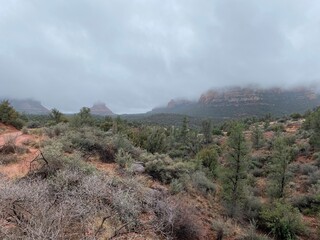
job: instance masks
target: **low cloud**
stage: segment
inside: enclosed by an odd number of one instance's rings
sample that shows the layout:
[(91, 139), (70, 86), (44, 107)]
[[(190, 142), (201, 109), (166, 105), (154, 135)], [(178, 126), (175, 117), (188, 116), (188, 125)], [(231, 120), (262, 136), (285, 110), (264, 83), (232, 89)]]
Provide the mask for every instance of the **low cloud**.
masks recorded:
[(83, 106), (89, 106), (98, 101), (104, 101), (115, 113), (129, 113), (146, 111), (164, 103), (172, 98), (184, 98), (194, 99), (210, 88), (252, 84), (264, 87), (287, 87), (317, 85), (320, 80), (320, 28), (320, 2), (313, 0), (306, 2), (296, 0), (270, 1), (192, 0), (82, 0), (55, 1), (23, 0), (10, 1), (0, 0), (0, 96), (37, 99), (50, 108), (54, 107), (68, 112), (77, 111)]

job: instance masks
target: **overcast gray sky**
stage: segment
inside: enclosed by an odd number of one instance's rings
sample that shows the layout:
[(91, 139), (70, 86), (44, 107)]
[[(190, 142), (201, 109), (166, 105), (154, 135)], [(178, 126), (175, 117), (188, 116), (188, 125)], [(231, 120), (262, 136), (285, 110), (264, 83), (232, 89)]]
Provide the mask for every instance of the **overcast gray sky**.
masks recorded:
[(320, 82), (320, 1), (312, 0), (146, 0), (0, 0), (0, 96), (37, 99), (49, 108), (55, 107), (63, 111), (76, 112), (83, 106), (89, 106), (98, 101), (104, 101), (115, 113), (129, 113), (142, 112), (163, 104), (173, 98), (183, 98), (196, 99), (203, 92), (211, 88), (238, 85), (254, 84), (262, 87), (281, 86), (311, 85)]

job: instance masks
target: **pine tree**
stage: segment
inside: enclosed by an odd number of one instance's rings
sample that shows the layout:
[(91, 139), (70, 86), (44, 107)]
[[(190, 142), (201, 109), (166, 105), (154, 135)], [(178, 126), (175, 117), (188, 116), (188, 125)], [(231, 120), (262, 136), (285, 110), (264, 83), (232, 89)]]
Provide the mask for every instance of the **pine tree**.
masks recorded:
[(313, 132), (310, 139), (310, 143), (314, 148), (317, 152), (318, 151), (320, 150), (320, 109), (317, 110), (317, 111), (310, 115), (309, 119), (310, 123), (310, 127), (313, 131)]
[(20, 114), (11, 106), (8, 100), (5, 100), (0, 103), (0, 122), (5, 123), (3, 124), (8, 124), (12, 125), (17, 128), (20, 129), (23, 127), (24, 123), (24, 121), (20, 118)]
[(252, 139), (251, 137), (253, 148), (258, 149), (262, 147), (264, 143), (264, 140), (263, 133), (257, 124), (254, 127), (252, 134)]
[(283, 198), (285, 195), (285, 188), (288, 182), (289, 178), (288, 167), (292, 159), (292, 152), (290, 147), (287, 143), (285, 138), (281, 137), (279, 137), (275, 139), (273, 146), (273, 150), (272, 163), (270, 167), (270, 174), (271, 182), (269, 192), (272, 197), (279, 198)]
[(180, 137), (182, 141), (182, 142), (186, 142), (187, 138), (187, 133), (188, 135), (189, 128), (188, 123), (189, 125), (188, 118), (185, 116), (183, 120), (183, 121), (180, 133)]
[(80, 109), (80, 112), (73, 117), (71, 124), (72, 125), (75, 127), (79, 127), (87, 125), (90, 126), (94, 124), (94, 120), (91, 114), (91, 112), (90, 108), (84, 107)]
[(212, 141), (212, 124), (210, 120), (204, 120), (202, 123), (202, 132), (204, 136), (205, 142), (206, 143), (211, 143)]
[(148, 136), (146, 144), (146, 148), (149, 152), (154, 153), (161, 153), (165, 150), (166, 146), (166, 136), (164, 130), (160, 128), (154, 128), (153, 130), (152, 128), (151, 134)]
[(242, 196), (243, 196), (244, 184), (247, 178), (247, 171), (246, 173), (247, 165), (247, 158), (248, 150), (247, 143), (244, 136), (243, 131), (243, 127), (240, 123), (236, 123), (232, 126), (230, 135), (228, 141), (228, 147), (229, 151), (227, 160), (227, 164), (225, 170), (223, 189), (224, 189), (224, 196), (229, 210), (232, 217), (236, 215), (237, 211), (241, 208), (240, 204)]
[(15, 110), (10, 104), (8, 100), (5, 100), (1, 102), (0, 107), (0, 122), (1, 122), (5, 124), (10, 124), (16, 120), (18, 119), (19, 115)]

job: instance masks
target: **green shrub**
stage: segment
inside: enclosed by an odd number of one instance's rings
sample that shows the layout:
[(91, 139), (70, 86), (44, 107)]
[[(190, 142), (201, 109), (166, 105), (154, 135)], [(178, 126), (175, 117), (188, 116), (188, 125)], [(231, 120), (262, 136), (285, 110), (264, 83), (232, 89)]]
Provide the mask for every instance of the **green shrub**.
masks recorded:
[(8, 165), (6, 164), (16, 163), (18, 160), (17, 156), (14, 154), (9, 154), (7, 155), (0, 155), (0, 165)]
[(27, 128), (25, 127), (24, 126), (21, 130), (22, 133), (24, 134), (28, 134), (29, 133)]
[(301, 220), (301, 215), (297, 209), (288, 204), (279, 202), (275, 202), (275, 204), (263, 208), (260, 215), (261, 226), (262, 225), (274, 235), (276, 239), (283, 240), (289, 240), (296, 239), (297, 235), (304, 232), (304, 226)]
[(316, 194), (312, 195), (305, 195), (296, 197), (291, 200), (293, 206), (298, 208), (299, 210), (305, 214), (310, 215), (314, 215), (320, 212), (320, 194)]
[(27, 127), (32, 129), (41, 127), (41, 123), (38, 121), (30, 121), (27, 123)]
[(166, 135), (164, 129), (160, 128), (153, 128), (151, 132), (147, 139), (146, 144), (146, 150), (152, 153), (161, 153), (165, 151), (166, 147)]
[(259, 199), (259, 198), (249, 195), (245, 198), (243, 205), (243, 212), (245, 219), (249, 220), (249, 221), (258, 219), (259, 216), (262, 208), (262, 205)]
[(224, 236), (228, 237), (231, 233), (231, 228), (227, 222), (219, 219), (212, 221), (212, 226), (211, 224), (212, 230), (214, 230), (216, 233), (216, 239), (223, 239)]
[(126, 152), (122, 149), (120, 149), (116, 155), (115, 160), (119, 165), (120, 167), (125, 168), (129, 167), (133, 161), (133, 160), (130, 154)]
[(302, 118), (302, 115), (299, 113), (293, 113), (289, 116), (295, 120)]
[(18, 129), (22, 129), (25, 124), (25, 123), (22, 119), (18, 118), (19, 119), (16, 119), (9, 123), (11, 124), (11, 125)]
[(313, 154), (313, 158), (315, 161), (316, 166), (320, 167), (320, 152), (317, 152)]
[(200, 151), (197, 155), (196, 157), (202, 166), (203, 166), (209, 169), (209, 170), (212, 174), (214, 177), (216, 174), (216, 170), (218, 163), (218, 155), (216, 150), (212, 147), (208, 148), (205, 148)]
[(206, 177), (205, 173), (201, 171), (196, 171), (198, 172), (193, 173), (191, 177), (192, 183), (195, 188), (205, 194), (210, 193), (214, 194), (216, 191), (216, 187), (214, 183)]
[(18, 129), (21, 129), (24, 125), (25, 124), (23, 120), (21, 119), (19, 114), (10, 104), (8, 100), (5, 100), (0, 103), (0, 122), (5, 123), (3, 124), (8, 124), (12, 125)]
[(74, 171), (80, 172), (86, 174), (90, 174), (94, 172), (95, 168), (84, 161), (79, 151), (69, 155), (65, 155), (63, 151), (63, 143), (56, 141), (54, 142), (48, 142), (46, 146), (42, 149), (42, 155), (37, 158), (38, 165), (34, 166), (33, 171), (29, 172), (29, 176), (45, 178), (51, 177), (56, 175), (60, 171), (68, 169)]
[(318, 170), (319, 169), (315, 166), (314, 165), (305, 163), (306, 164), (300, 164), (299, 168), (299, 172), (303, 175), (310, 175)]
[(255, 220), (251, 220), (253, 221), (250, 221), (250, 226), (245, 236), (238, 239), (236, 240), (271, 240), (268, 236), (259, 234), (257, 231), (257, 224)]
[(194, 171), (195, 167), (195, 163), (191, 162), (184, 162), (176, 160), (175, 161), (168, 157), (164, 159), (157, 159), (146, 163), (146, 172), (155, 179), (167, 184), (171, 182), (173, 179), (177, 179), (181, 177), (182, 175), (190, 173)]
[(185, 187), (184, 188), (184, 183), (179, 179), (173, 179), (170, 184), (170, 192), (173, 194), (177, 194), (183, 191), (184, 191)]
[[(114, 162), (115, 154), (113, 144), (107, 141), (108, 140), (105, 132), (88, 127), (84, 127), (79, 131), (71, 131), (67, 133), (64, 139), (68, 146), (67, 151), (72, 150), (69, 148), (74, 148), (79, 150), (86, 156), (90, 156), (94, 154), (99, 155), (101, 161), (106, 163), (110, 162)], [(71, 146), (69, 145), (71, 142)]]
[(123, 135), (119, 134), (116, 134), (112, 139), (112, 143), (114, 146), (116, 150), (122, 149), (127, 152), (133, 152), (134, 147), (132, 143)]

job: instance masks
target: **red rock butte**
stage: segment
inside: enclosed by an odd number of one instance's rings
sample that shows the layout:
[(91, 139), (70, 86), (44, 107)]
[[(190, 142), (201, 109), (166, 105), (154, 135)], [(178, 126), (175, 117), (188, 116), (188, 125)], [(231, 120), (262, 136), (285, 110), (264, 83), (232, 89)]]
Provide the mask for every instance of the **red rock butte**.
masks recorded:
[(110, 115), (114, 115), (114, 113), (107, 107), (105, 103), (96, 103), (89, 109), (91, 110), (91, 114), (95, 115), (104, 116)]

